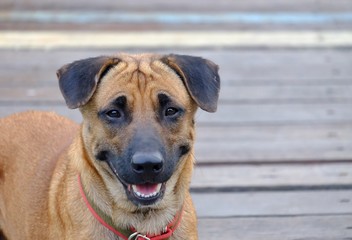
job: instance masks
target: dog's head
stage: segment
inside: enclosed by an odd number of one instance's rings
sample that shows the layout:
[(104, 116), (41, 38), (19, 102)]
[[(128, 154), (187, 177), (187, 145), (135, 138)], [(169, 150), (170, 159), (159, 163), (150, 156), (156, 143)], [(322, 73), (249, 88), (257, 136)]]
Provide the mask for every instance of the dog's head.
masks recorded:
[(209, 112), (215, 112), (217, 105), (220, 83), (217, 65), (208, 60), (198, 57), (179, 55), (121, 55), (115, 56), (104, 56), (80, 60), (64, 66), (57, 72), (60, 88), (69, 108), (80, 108), (83, 116), (82, 135), (85, 151), (90, 165), (97, 170), (110, 190), (112, 196), (116, 197), (116, 193), (124, 190), (127, 196), (126, 201), (138, 206), (150, 206), (160, 202), (164, 198), (177, 194), (178, 189), (188, 188), (193, 162), (192, 158), (194, 134), (194, 116), (198, 106)]

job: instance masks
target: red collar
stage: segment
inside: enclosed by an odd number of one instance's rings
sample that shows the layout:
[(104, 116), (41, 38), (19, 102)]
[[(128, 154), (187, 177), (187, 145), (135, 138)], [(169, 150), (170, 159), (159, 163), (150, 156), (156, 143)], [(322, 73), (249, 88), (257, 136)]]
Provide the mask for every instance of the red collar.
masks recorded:
[(173, 233), (179, 225), (181, 221), (183, 213), (183, 207), (178, 214), (176, 214), (172, 222), (168, 224), (165, 228), (164, 232), (159, 235), (143, 235), (138, 232), (133, 228), (129, 229), (120, 229), (114, 226), (113, 222), (110, 216), (105, 213), (96, 206), (93, 201), (88, 199), (84, 190), (81, 180), (80, 174), (78, 174), (78, 179), (79, 189), (82, 197), (88, 208), (94, 217), (105, 227), (111, 231), (116, 235), (120, 237), (125, 240), (164, 240), (170, 238)]

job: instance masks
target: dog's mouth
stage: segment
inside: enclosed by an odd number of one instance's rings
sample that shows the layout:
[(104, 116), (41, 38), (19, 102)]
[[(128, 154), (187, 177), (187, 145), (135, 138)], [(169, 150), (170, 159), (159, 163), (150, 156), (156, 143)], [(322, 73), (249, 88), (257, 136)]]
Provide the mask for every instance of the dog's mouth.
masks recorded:
[(130, 200), (134, 203), (138, 205), (150, 205), (154, 204), (160, 199), (163, 197), (165, 190), (165, 183), (146, 183), (142, 184), (131, 184), (127, 185), (126, 190), (128, 196)]
[(129, 191), (133, 193), (136, 197), (143, 199), (147, 199), (152, 198), (160, 194), (162, 185), (161, 183), (157, 184), (145, 183), (147, 184), (129, 185)]
[(125, 188), (128, 199), (138, 206), (145, 206), (152, 205), (156, 203), (160, 200), (161, 200), (164, 194), (165, 190), (165, 183), (154, 183), (132, 184), (127, 184), (125, 183), (119, 178), (120, 181)]
[(117, 178), (121, 183), (124, 187), (128, 198), (131, 201), (136, 205), (139, 206), (143, 205), (144, 206), (152, 205), (156, 203), (160, 200), (161, 200), (164, 195), (166, 186), (166, 183), (149, 183), (149, 182), (138, 184), (130, 184), (121, 179), (114, 166), (109, 161), (109, 165), (112, 170)]

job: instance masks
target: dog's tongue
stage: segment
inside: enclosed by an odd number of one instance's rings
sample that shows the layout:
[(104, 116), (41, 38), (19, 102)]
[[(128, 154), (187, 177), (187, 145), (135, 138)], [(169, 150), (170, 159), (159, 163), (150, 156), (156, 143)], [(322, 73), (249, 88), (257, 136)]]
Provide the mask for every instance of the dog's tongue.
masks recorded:
[(135, 190), (140, 193), (146, 195), (148, 195), (159, 191), (160, 190), (159, 185), (160, 184), (153, 184), (147, 183), (145, 184), (134, 185), (135, 187), (134, 191)]

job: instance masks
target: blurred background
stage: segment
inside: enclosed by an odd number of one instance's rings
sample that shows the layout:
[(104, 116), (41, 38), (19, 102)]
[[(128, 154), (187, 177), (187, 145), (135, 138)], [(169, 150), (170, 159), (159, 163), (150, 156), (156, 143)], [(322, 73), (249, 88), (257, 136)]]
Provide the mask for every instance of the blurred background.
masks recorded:
[(192, 0), (165, 1), (161, 0), (138, 1), (84, 0), (0, 0), (0, 117), (16, 112), (32, 109), (55, 111), (80, 123), (81, 117), (78, 110), (68, 110), (59, 91), (55, 71), (64, 64), (87, 57), (120, 52), (139, 52), (174, 53), (203, 56), (219, 64), (222, 83), (218, 113), (211, 114), (199, 110), (197, 118), (196, 168), (191, 188), (199, 219), (199, 239), (239, 239), (243, 240), (266, 239), (270, 240), (307, 239), (331, 240), (350, 239), (352, 235), (352, 0), (297, 0), (293, 1), (275, 0)]

